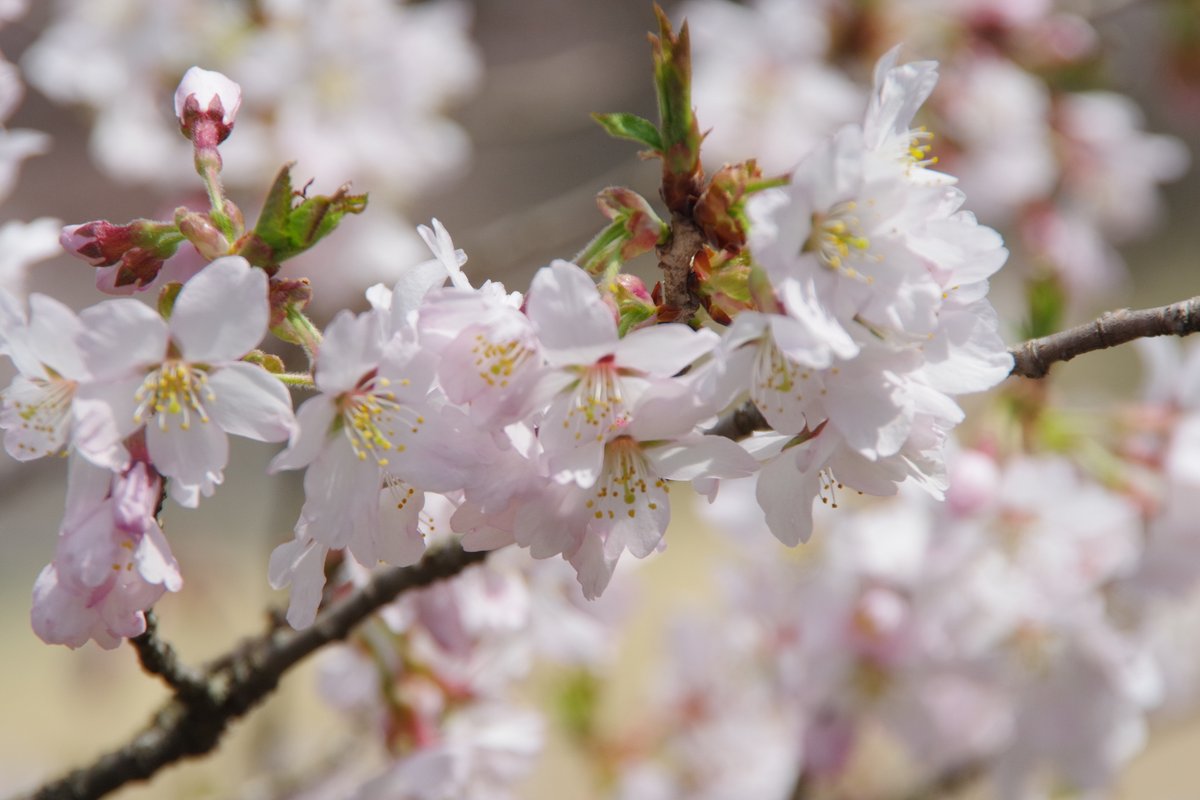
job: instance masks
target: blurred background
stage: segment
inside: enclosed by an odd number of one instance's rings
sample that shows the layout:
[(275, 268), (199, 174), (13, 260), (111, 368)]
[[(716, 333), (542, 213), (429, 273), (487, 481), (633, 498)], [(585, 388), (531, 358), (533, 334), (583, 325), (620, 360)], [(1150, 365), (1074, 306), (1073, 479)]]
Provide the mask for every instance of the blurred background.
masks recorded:
[[(427, 256), (412, 229), (436, 216), (470, 257), (466, 270), (476, 283), (488, 278), (522, 290), (538, 266), (575, 254), (604, 224), (593, 198), (605, 186), (626, 185), (656, 201), (658, 165), (636, 159), (633, 145), (609, 139), (589, 117), (592, 111), (628, 111), (655, 118), (647, 33), (655, 23), (647, 0), (491, 0), (414, 2), (387, 32), (353, 16), (371, 3), (326, 2), (38, 2), (0, 31), (0, 51), (24, 72), (28, 87), (6, 126), (49, 133), (47, 151), (24, 162), (15, 188), (0, 210), (0, 221), (55, 217), (64, 223), (155, 216), (194, 199), (199, 183), (188, 184), (188, 144), (175, 132), (169, 103), (180, 73), (194, 61), (227, 72), (247, 90), (246, 106), (224, 156), (232, 197), (251, 216), (279, 164), (297, 158), (296, 176), (313, 176), (317, 190), (329, 191), (347, 179), (372, 197), (366, 216), (353, 218), (295, 268), (317, 286), (316, 317), (326, 321), (339, 307), (363, 308), (362, 289)], [(32, 582), (51, 556), (63, 499), (65, 460), (0, 465), (0, 642), (0, 794), (27, 787), (129, 739), (167, 694), (141, 673), (129, 648), (71, 650), (43, 645), (30, 630), (28, 615)], [(287, 601), (265, 583), (267, 556), (289, 534), (301, 497), (295, 476), (263, 477), (273, 449), (238, 441), (218, 499), (194, 511), (170, 508), (165, 527), (185, 574), (186, 588), (157, 605), (163, 633), (190, 663), (201, 663), (263, 627), (266, 608)], [(275, 697), (235, 728), (215, 757), (170, 768), (147, 786), (126, 788), (116, 797), (259, 798), (290, 796), (281, 774), (339, 759), (356, 746), (357, 722), (329, 708), (315, 693), (312, 663), (288, 676)], [(1064, 5), (1095, 25), (1107, 87), (1130, 96), (1145, 115), (1144, 129), (1170, 135), (1194, 159), (1200, 135), (1200, 49), (1191, 49), (1200, 15), (1188, 2), (1134, 2)], [(1200, 183), (1181, 161), (1158, 177), (1164, 212), (1117, 243), (1128, 270), (1079, 295), (1069, 314), (1077, 321), (1104, 307), (1160, 304), (1200, 294), (1194, 257), (1200, 246), (1195, 217)], [(714, 601), (704, 580), (727, 547), (682, 503), (668, 535), (672, 548), (637, 569), (639, 613), (623, 635), (609, 714), (617, 717), (648, 690), (643, 678), (662, 646), (660, 626), (675, 607), (703, 609)], [(1158, 724), (1148, 749), (1125, 771), (1115, 797), (1178, 800), (1200, 797), (1200, 725), (1186, 718)], [(1098, 356), (1064, 370), (1062, 386), (1100, 386), (1078, 402), (1090, 405), (1130, 394), (1139, 366), (1126, 351)], [(100, 299), (86, 263), (60, 255), (33, 265), (24, 278), (27, 290), (49, 293), (78, 308)], [(580, 755), (549, 735), (545, 754), (520, 797), (595, 797), (576, 784)], [(249, 48), (223, 37), (221, 25), (275, 16), (292, 20)], [(716, 59), (698, 48), (726, 49), (726, 58), (740, 59), (732, 28), (697, 36), (697, 59)], [(997, 101), (996, 127), (1019, 141), (1020, 97)], [(873, 45), (840, 61), (856, 81), (868, 83)], [(1013, 316), (1010, 341), (1018, 337), (1022, 284), (997, 290)], [(915, 3), (909, 13), (932, 20), (961, 3)], [(938, 57), (936, 41), (909, 43), (903, 58)], [(328, 154), (327, 135), (349, 141), (346, 154)], [(701, 126), (719, 125), (698, 99)], [(537, 699), (541, 673), (534, 673), (525, 692)], [(673, 21), (684, 16), (681, 4), (663, 3)], [(634, 267), (652, 276), (652, 263)]]

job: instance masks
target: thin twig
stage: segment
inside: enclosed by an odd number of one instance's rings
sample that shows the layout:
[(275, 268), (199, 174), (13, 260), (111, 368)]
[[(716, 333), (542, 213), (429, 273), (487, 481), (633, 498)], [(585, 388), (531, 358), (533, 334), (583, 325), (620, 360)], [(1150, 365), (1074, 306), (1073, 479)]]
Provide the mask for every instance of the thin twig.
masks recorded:
[(448, 578), (485, 559), (488, 552), (464, 552), (457, 544), (430, 551), (418, 565), (385, 571), (374, 576), (366, 585), (319, 615), (313, 626), (302, 631), (274, 630), (244, 642), (234, 653), (203, 672), (203, 692), (178, 691), (157, 713), (148, 726), (131, 741), (92, 763), (21, 797), (39, 800), (92, 800), (128, 783), (149, 778), (161, 768), (182, 759), (202, 755), (214, 750), (231, 722), (248, 712), (273, 691), (282, 676), (302, 659), (331, 642), (344, 639), (357, 624), (402, 593)]
[(1187, 300), (1154, 308), (1138, 310), (1123, 309), (1107, 312), (1094, 321), (1011, 347), (1009, 351), (1015, 360), (1012, 374), (1034, 379), (1044, 377), (1054, 363), (1068, 361), (1079, 355), (1097, 350), (1110, 348), (1136, 339), (1170, 335), (1183, 336), (1200, 331), (1200, 296)]

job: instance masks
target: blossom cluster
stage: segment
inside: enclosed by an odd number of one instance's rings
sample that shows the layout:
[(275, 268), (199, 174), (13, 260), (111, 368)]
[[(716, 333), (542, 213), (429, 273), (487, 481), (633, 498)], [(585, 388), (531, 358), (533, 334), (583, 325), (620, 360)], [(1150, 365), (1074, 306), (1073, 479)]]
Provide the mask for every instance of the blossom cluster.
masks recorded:
[[(146, 612), (185, 575), (163, 529), (164, 508), (195, 508), (221, 491), (232, 436), (279, 445), (268, 472), (303, 471), (304, 498), (289, 536), (271, 552), (265, 577), (275, 589), (289, 589), (287, 620), (295, 629), (369, 580), (378, 565), (408, 566), (450, 542), (470, 551), (504, 550), (453, 579), (403, 594), (342, 644), (326, 650), (320, 687), (331, 701), (376, 734), (392, 763), (345, 764), (310, 796), (371, 798), (508, 796), (542, 748), (545, 723), (514, 698), (535, 657), (580, 671), (574, 716), (568, 726), (617, 798), (799, 797), (805, 787), (837, 792), (878, 737), (894, 743), (912, 763), (913, 786), (979, 773), (994, 780), (1001, 798), (1041, 797), (1049, 785), (1100, 793), (1145, 741), (1147, 715), (1193, 690), (1200, 664), (1171, 646), (1194, 633), (1200, 572), (1188, 499), (1200, 488), (1198, 357), (1145, 348), (1152, 369), (1144, 404), (1114, 420), (1103, 448), (1085, 439), (1047, 397), (1010, 386), (991, 420), (993, 429), (956, 440), (961, 396), (994, 389), (1014, 366), (988, 291), (1009, 249), (969, 208), (1017, 226), (1026, 258), (1049, 260), (1069, 280), (1154, 216), (1157, 183), (1183, 164), (1174, 141), (1142, 133), (1123, 101), (1099, 93), (1054, 94), (1016, 66), (1017, 53), (1080, 59), (1091, 45), (1086, 23), (1058, 15), (1050, 32), (1034, 35), (1046, 11), (1006, 12), (995, 4), (951, 4), (949, 92), (938, 92), (939, 64), (839, 41), (841, 56), (874, 61), (869, 90), (828, 66), (838, 5), (693, 2), (698, 101), (717, 125), (703, 137), (688, 97), (687, 30), (653, 37), (661, 127), (631, 115), (597, 115), (608, 131), (648, 147), (662, 161), (669, 224), (631, 189), (606, 188), (597, 199), (611, 224), (571, 261), (556, 260), (537, 271), (525, 292), (468, 277), (466, 255), (436, 219), (417, 236), (431, 258), (407, 259), (405, 247), (376, 248), (392, 263), (356, 306), (319, 325), (305, 312), (322, 293), (293, 270), (347, 215), (361, 215), (367, 197), (345, 186), (326, 196), (292, 188), (292, 166), (270, 174), (268, 153), (283, 150), (341, 178), (386, 162), (388, 188), (372, 194), (394, 210), (465, 155), (454, 130), (435, 113), (445, 98), (466, 89), (475, 71), (460, 7), (356, 0), (332, 20), (277, 0), (189, 24), (187, 3), (67, 3), (26, 62), (42, 88), (99, 111), (95, 145), (115, 174), (177, 186), (189, 147), (208, 207), (181, 205), (170, 218), (70, 225), (60, 230), (61, 247), (94, 268), (98, 289), (115, 296), (77, 312), (47, 295), (0, 288), (0, 350), (17, 374), (0, 398), (5, 450), (18, 462), (64, 454), (68, 464), (67, 497), (53, 557), (33, 584), (32, 628), (45, 642), (111, 648), (146, 631)], [(617, 744), (604, 739), (591, 704), (611, 657), (617, 566), (667, 547), (673, 495), (686, 483), (730, 532), (719, 620), (681, 620), (673, 643), (676, 658), (651, 704), (654, 717)], [(175, 92), (171, 137), (149, 122), (170, 79), (202, 59), (254, 81), (243, 86), (218, 72), (191, 67)], [(421, 26), (444, 33), (445, 47), (431, 54), (424, 28), (388, 53), (397, 69), (369, 70), (381, 32)], [(698, 153), (757, 144), (760, 160), (726, 165), (705, 180)], [(274, 179), (251, 225), (224, 187)], [(657, 248), (664, 277), (655, 287), (619, 270), (634, 256)], [(78, 26), (89, 26), (94, 81), (73, 73)], [(162, 29), (198, 31), (147, 50), (113, 45)], [(0, 179), (24, 151), (0, 128)], [(821, 532), (803, 561), (781, 556), (772, 539), (794, 547)], [(994, 124), (981, 109), (1002, 107), (1031, 118)], [(37, 257), (33, 226), (19, 235), (21, 259)], [(338, 131), (326, 130), (326, 103), (337, 102)], [(1036, 237), (1079, 224), (1071, 240)], [(681, 263), (677, 244), (698, 240)]]
[[(656, 735), (607, 766), (622, 773), (620, 797), (788, 797), (799, 783), (826, 789), (851, 786), (870, 795), (890, 796), (898, 787), (869, 777), (872, 750), (897, 749), (906, 761), (904, 794), (936, 791), (947, 775), (987, 777), (997, 797), (1104, 796), (1121, 770), (1146, 744), (1151, 715), (1195, 708), (1194, 610), (1200, 598), (1200, 572), (1196, 566), (1197, 530), (1181, 499), (1197, 492), (1194, 382), (1197, 349), (1183, 359), (1175, 342), (1154, 340), (1143, 347), (1149, 369), (1145, 396), (1137, 406), (1104, 416), (1113, 431), (1103, 459), (1085, 450), (1023, 452), (997, 438), (951, 454), (951, 484), (945, 504), (906, 488), (889, 502), (855, 507), (828, 519), (821, 546), (802, 563), (778, 557), (744, 518), (752, 487), (731, 484), (711, 508), (710, 518), (730, 539), (732, 555), (718, 566), (723, 595), (719, 620), (680, 616), (664, 676), (647, 713), (657, 721)], [(714, 628), (731, 633), (716, 641)]]
[[(913, 157), (911, 119), (937, 78), (931, 61), (897, 66), (894, 51), (879, 63), (874, 100), (862, 125), (849, 126), (811, 155), (786, 188), (761, 192), (746, 209), (753, 227), (748, 303), (726, 324), (624, 323), (614, 279), (606, 291), (577, 265), (561, 260), (539, 270), (525, 296), (490, 281), (473, 288), (445, 228), (420, 228), (434, 258), (408, 269), (396, 285), (372, 287), (366, 313), (340, 312), (321, 333), (303, 318), (304, 288), (275, 274), (290, 245), (271, 231), (269, 215), (244, 234), (239, 211), (220, 195), (221, 145), (242, 106), (240, 88), (219, 73), (191, 69), (176, 95), (176, 112), (215, 205), (207, 217), (181, 209), (174, 223), (89, 224), (64, 228), (63, 244), (114, 278), (99, 283), (119, 292), (163, 286), (157, 311), (130, 297), (106, 301), (75, 315), (48, 297), (33, 296), (28, 317), (15, 298), (7, 298), (6, 349), (22, 374), (4, 399), (8, 451), (23, 459), (60, 451), (120, 478), (104, 492), (73, 492), (61, 536), (74, 542), (78, 518), (107, 503), (131, 518), (105, 513), (96, 557), (110, 572), (77, 573), (64, 552), (42, 576), (35, 611), (43, 637), (76, 645), (91, 636), (108, 645), (137, 631), (142, 611), (179, 578), (108, 554), (161, 544), (150, 499), (160, 478), (173, 501), (193, 508), (222, 482), (230, 434), (286, 444), (271, 470), (305, 469), (305, 500), (291, 541), (277, 547), (268, 570), (273, 586), (291, 586), (290, 622), (310, 625), (321, 602), (329, 552), (344, 550), (362, 565), (415, 563), (426, 547), (420, 516), (428, 492), (448, 498), (456, 509), (449, 523), (468, 549), (490, 549), (516, 542), (538, 558), (561, 555), (575, 567), (586, 597), (601, 595), (624, 551), (643, 558), (661, 547), (670, 516), (669, 481), (688, 481), (712, 495), (721, 479), (761, 473), (759, 499), (774, 534), (792, 544), (807, 537), (815, 498), (835, 503), (840, 490), (890, 495), (909, 476), (939, 497), (946, 484), (940, 453), (946, 434), (962, 417), (952, 395), (988, 388), (1006, 376), (1011, 365), (985, 297), (988, 277), (1007, 255), (996, 233), (975, 223), (952, 179)], [(773, 429), (743, 444), (704, 431), (718, 414), (748, 394)], [(258, 348), (270, 327), (309, 350), (312, 373), (290, 378), (272, 370)], [(180, 245), (212, 259), (187, 273), (158, 274)], [(294, 415), (285, 382), (313, 390)]]
[(1025, 273), (1053, 281), (1077, 311), (1118, 286), (1128, 275), (1116, 246), (1147, 232), (1163, 215), (1157, 185), (1179, 178), (1188, 166), (1188, 152), (1180, 140), (1144, 131), (1144, 115), (1131, 98), (1105, 88), (1100, 69), (1104, 38), (1091, 16), (1103, 16), (1096, 4), (1060, 4), (1044, 0), (1022, 3), (903, 0), (867, 5), (839, 1), (759, 0), (741, 5), (725, 0), (694, 0), (684, 6), (697, 42), (695, 95), (701, 115), (722, 120), (705, 142), (709, 153), (721, 159), (757, 158), (767, 170), (789, 170), (822, 138), (859, 117), (870, 97), (853, 75), (866, 72), (878, 54), (899, 39), (918, 52), (940, 59), (949, 76), (922, 115), (930, 130), (918, 147), (927, 147), (936, 132), (938, 161), (957, 176), (983, 222), (1002, 228)]

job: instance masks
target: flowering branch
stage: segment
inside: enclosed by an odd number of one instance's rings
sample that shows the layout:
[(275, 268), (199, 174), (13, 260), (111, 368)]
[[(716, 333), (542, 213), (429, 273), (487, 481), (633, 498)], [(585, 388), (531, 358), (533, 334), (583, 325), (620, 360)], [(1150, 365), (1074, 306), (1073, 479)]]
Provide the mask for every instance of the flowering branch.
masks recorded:
[(1012, 374), (1035, 379), (1044, 377), (1054, 363), (1068, 361), (1079, 355), (1098, 350), (1110, 348), (1136, 339), (1170, 335), (1183, 336), (1200, 331), (1200, 296), (1159, 307), (1138, 310), (1122, 309), (1106, 312), (1094, 321), (1010, 347), (1009, 351), (1015, 360)]
[(430, 551), (421, 562), (413, 566), (381, 572), (359, 590), (323, 612), (312, 626), (300, 632), (274, 626), (265, 634), (246, 641), (198, 675), (191, 675), (178, 664), (170, 647), (158, 640), (149, 618), (146, 634), (133, 641), (143, 665), (150, 671), (163, 676), (176, 690), (174, 696), (156, 713), (148, 726), (131, 741), (90, 764), (22, 796), (22, 800), (85, 800), (99, 797), (129, 782), (147, 779), (164, 766), (186, 758), (203, 755), (215, 749), (230, 723), (250, 711), (276, 687), (281, 677), (301, 660), (327, 644), (343, 639), (364, 619), (401, 594), (446, 579), (483, 560), (488, 552), (466, 552), (455, 544)]

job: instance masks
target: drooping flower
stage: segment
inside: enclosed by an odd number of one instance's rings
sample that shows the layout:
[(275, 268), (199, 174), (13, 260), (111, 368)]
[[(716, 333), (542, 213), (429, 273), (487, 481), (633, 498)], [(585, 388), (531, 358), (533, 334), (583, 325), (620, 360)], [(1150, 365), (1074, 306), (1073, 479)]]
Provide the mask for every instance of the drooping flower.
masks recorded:
[(141, 460), (116, 475), (73, 456), (65, 515), (53, 563), (44, 568), (34, 587), (32, 615), (33, 629), (43, 641), (79, 647), (91, 638), (107, 650), (115, 647), (124, 639), (145, 632), (145, 611), (167, 591), (177, 591), (183, 586), (178, 566), (155, 517), (162, 485), (160, 477)]

